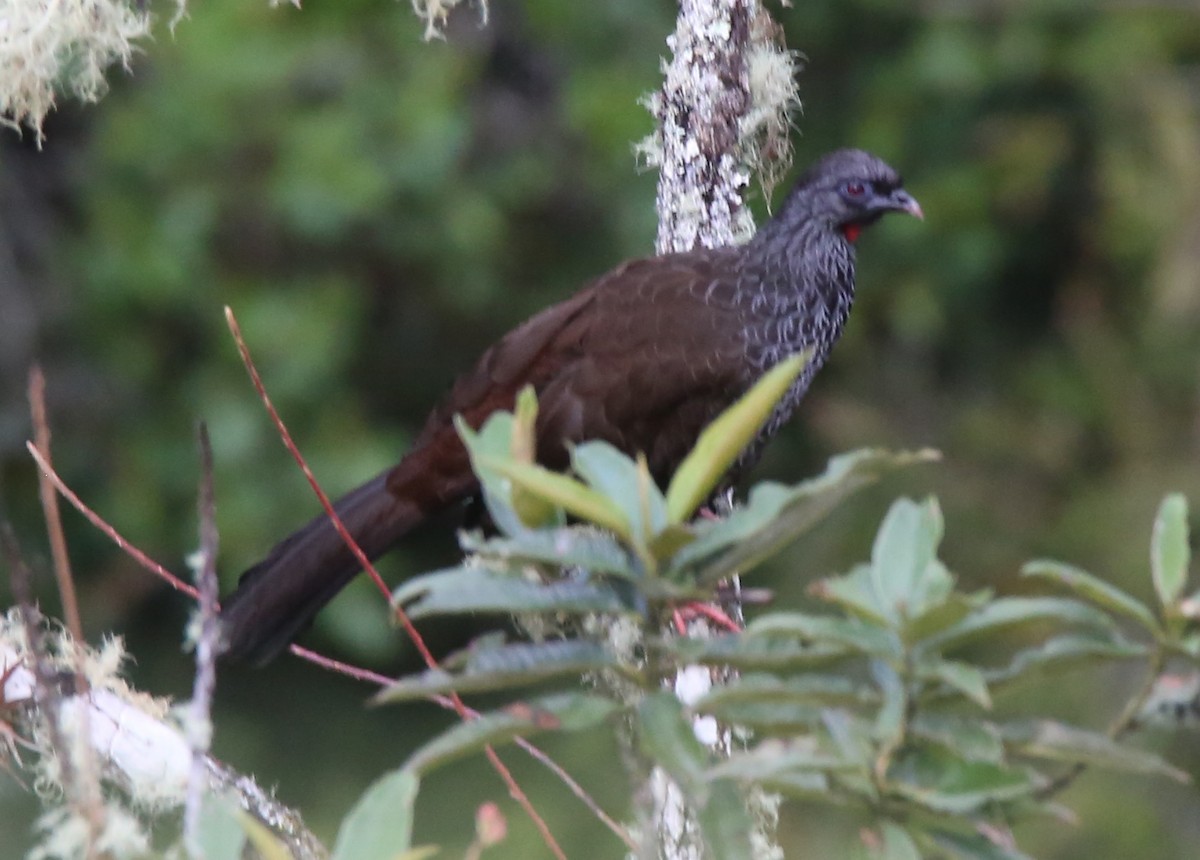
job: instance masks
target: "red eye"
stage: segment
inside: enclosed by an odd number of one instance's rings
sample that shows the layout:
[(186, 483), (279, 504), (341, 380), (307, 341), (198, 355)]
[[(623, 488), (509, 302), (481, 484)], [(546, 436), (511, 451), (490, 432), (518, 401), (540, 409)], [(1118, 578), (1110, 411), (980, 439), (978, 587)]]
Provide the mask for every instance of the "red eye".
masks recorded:
[(863, 184), (855, 182), (847, 184), (845, 188), (846, 194), (851, 197), (861, 197), (865, 192), (865, 188)]

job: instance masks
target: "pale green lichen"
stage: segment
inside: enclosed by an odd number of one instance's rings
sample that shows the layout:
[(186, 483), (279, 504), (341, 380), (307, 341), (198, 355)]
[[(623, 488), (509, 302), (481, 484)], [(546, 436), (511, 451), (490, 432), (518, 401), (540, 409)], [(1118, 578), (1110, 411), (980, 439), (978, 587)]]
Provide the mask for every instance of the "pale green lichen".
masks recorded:
[[(452, 10), (460, 4), (463, 0), (411, 0), (414, 11), (418, 17), (424, 21), (426, 26), (424, 37), (426, 41), (444, 37), (444, 26)], [(478, 0), (480, 11), (481, 26), (487, 24), (489, 7), (487, 0)]]
[(150, 15), (133, 4), (119, 0), (9, 0), (0, 10), (0, 108), (0, 123), (16, 129), (28, 127), (42, 140), (42, 125), (60, 93), (88, 101), (97, 101), (106, 89), (105, 72), (115, 62), (127, 67), (134, 49), (132, 42), (149, 34)]

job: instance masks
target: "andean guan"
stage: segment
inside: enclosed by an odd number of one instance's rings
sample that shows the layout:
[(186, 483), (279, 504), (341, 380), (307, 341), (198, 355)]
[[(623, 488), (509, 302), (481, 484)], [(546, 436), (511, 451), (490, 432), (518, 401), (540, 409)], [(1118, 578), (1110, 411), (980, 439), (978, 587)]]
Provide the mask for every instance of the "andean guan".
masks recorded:
[[(339, 499), (334, 508), (368, 557), (378, 558), (430, 515), (477, 495), (480, 487), (452, 422), (457, 413), (477, 429), (493, 411), (511, 409), (518, 391), (531, 384), (538, 395), (537, 457), (547, 467), (561, 469), (568, 464), (568, 444), (603, 439), (629, 454), (644, 453), (654, 478), (663, 485), (695, 442), (701, 430), (780, 360), (811, 347), (812, 357), (755, 440), (741, 456), (734, 471), (747, 468), (794, 409), (843, 330), (854, 296), (855, 243), (862, 229), (893, 210), (923, 217), (917, 201), (903, 190), (900, 175), (880, 159), (862, 150), (846, 149), (827, 154), (800, 178), (777, 212), (747, 244), (661, 255), (626, 262), (506, 334), (462, 377), (430, 415), (409, 453), (396, 465)], [(356, 574), (360, 568), (324, 513), (276, 545), (243, 575), (221, 610), (222, 648), (227, 657), (262, 664), (275, 657)]]

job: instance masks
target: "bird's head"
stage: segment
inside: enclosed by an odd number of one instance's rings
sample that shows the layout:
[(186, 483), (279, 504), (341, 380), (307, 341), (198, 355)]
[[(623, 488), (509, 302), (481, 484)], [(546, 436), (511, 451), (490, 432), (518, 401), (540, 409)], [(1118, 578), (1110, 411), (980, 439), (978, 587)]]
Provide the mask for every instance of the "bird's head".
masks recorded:
[(923, 220), (922, 209), (915, 199), (903, 189), (903, 181), (898, 172), (878, 157), (859, 149), (841, 149), (826, 155), (802, 175), (780, 209), (776, 219), (785, 230), (796, 229), (806, 222), (814, 222), (840, 235), (853, 244), (863, 229), (889, 212), (905, 212)]

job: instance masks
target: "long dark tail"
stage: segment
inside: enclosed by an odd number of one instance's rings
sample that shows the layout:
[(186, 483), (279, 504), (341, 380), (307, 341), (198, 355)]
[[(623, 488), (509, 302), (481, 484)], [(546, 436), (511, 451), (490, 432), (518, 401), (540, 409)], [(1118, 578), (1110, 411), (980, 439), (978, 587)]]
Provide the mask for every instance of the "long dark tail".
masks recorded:
[[(226, 657), (261, 665), (271, 660), (310, 624), (316, 613), (350, 582), (361, 567), (327, 516), (323, 513), (276, 545), (265, 558), (242, 574), (235, 592), (221, 602), (222, 648)], [(390, 472), (385, 472), (336, 501), (334, 508), (352, 536), (371, 560), (383, 554), (426, 517), (418, 503), (391, 493), (386, 485)]]

